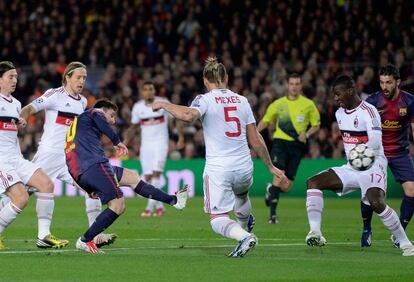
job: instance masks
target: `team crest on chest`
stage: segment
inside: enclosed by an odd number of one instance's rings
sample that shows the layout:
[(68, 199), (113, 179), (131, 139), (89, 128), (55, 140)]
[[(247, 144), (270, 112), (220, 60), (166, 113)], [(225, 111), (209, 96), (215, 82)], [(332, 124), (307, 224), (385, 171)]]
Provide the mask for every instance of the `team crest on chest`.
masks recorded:
[(358, 128), (359, 122), (358, 117), (355, 117), (354, 122), (354, 127), (357, 128)]
[(407, 113), (407, 108), (400, 108), (399, 111), (399, 115), (401, 116), (405, 116)]

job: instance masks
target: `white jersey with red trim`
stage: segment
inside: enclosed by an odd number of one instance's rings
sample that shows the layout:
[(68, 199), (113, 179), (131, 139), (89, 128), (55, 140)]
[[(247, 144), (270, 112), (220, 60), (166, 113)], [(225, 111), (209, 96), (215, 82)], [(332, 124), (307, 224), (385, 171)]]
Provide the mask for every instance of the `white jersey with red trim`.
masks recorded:
[[(362, 101), (357, 108), (350, 110), (345, 109), (341, 107), (336, 112), (336, 117), (340, 131), (341, 131), (343, 141), (346, 155), (348, 157), (350, 150), (354, 148), (357, 143), (368, 143), (370, 133), (374, 131), (381, 132), (381, 118), (376, 108), (372, 105), (364, 101)], [(381, 145), (375, 150), (376, 156), (385, 158), (382, 142)]]
[[(139, 124), (141, 128), (141, 146), (154, 145), (154, 143), (159, 144), (163, 144), (168, 146), (168, 142), (169, 138), (168, 133), (168, 122), (169, 114), (165, 110), (161, 109), (155, 112), (152, 109), (152, 104), (147, 104), (144, 100), (140, 100), (133, 105), (131, 116), (131, 120), (132, 124)], [(156, 96), (155, 96), (153, 101), (162, 100), (166, 99)]]
[(1, 163), (8, 160), (12, 157), (19, 156), (20, 158), (21, 153), (17, 135), (17, 128), (18, 120), (20, 116), (21, 108), (21, 103), (17, 99), (12, 96), (7, 96), (0, 94), (0, 157)]
[(192, 103), (191, 107), (196, 109), (200, 112), (206, 148), (206, 169), (228, 171), (236, 169), (244, 169), (252, 166), (252, 162), (247, 140), (246, 132), (247, 125), (256, 122), (252, 112), (251, 106), (246, 98), (227, 89), (215, 89), (205, 94), (197, 96)]
[(38, 112), (45, 109), (45, 121), (43, 134), (39, 143), (39, 149), (46, 149), (49, 151), (60, 152), (64, 153), (64, 146), (67, 130), (72, 123), (75, 117), (84, 112), (87, 105), (87, 101), (85, 97), (81, 95), (74, 97), (67, 93), (63, 86), (58, 88), (49, 89), (40, 97), (31, 102), (31, 104), (37, 113)]

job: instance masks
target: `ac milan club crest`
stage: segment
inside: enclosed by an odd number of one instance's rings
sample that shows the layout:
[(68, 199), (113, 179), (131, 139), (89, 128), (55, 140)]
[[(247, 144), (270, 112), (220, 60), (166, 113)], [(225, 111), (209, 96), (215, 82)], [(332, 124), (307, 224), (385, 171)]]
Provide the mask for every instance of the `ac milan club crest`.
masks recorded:
[(7, 178), (9, 182), (12, 182), (13, 181), (13, 177), (11, 175), (7, 174)]
[(356, 117), (355, 116), (354, 123), (354, 127), (357, 128), (358, 128), (359, 122), (358, 118)]

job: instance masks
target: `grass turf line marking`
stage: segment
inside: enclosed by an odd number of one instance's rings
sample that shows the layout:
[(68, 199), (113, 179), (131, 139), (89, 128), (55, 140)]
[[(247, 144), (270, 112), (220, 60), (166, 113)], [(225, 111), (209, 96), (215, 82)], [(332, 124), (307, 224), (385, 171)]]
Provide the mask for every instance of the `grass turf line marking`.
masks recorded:
[[(188, 245), (180, 246), (154, 247), (150, 246), (144, 247), (138, 247), (130, 248), (132, 247), (110, 248), (102, 248), (106, 252), (120, 251), (131, 250), (142, 250), (149, 249), (147, 250), (156, 249), (195, 249), (199, 248), (201, 249), (224, 248), (232, 248), (236, 245), (233, 244), (229, 245)], [(8, 251), (6, 250), (0, 251), (0, 255), (15, 254), (25, 254), (58, 253), (64, 253), (75, 252), (84, 253), (74, 248), (72, 249), (46, 250), (25, 250)], [(282, 244), (259, 244), (258, 247), (280, 247), (303, 246), (307, 245), (304, 243), (284, 243)], [(358, 242), (332, 242), (328, 245), (358, 245)]]

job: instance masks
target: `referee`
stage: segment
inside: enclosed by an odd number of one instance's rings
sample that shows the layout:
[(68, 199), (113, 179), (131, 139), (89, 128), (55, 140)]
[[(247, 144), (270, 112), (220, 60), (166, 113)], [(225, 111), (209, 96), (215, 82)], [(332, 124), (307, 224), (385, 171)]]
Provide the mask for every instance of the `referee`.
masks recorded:
[(277, 178), (273, 178), (272, 185), (267, 187), (266, 199), (266, 203), (270, 208), (270, 213), (269, 224), (279, 223), (276, 214), (276, 210), (279, 200), (280, 192), (289, 192), (293, 182), (301, 160), (307, 151), (307, 139), (319, 130), (320, 126), (320, 115), (313, 101), (307, 98), (302, 95), (302, 83), (301, 78), (298, 74), (294, 73), (288, 76), (287, 83), (287, 96), (278, 99), (269, 105), (263, 118), (257, 127), (260, 132), (276, 121), (276, 129), (273, 135), (273, 142), (271, 154), (273, 164), (278, 168), (285, 171), (288, 180), (282, 184)]

